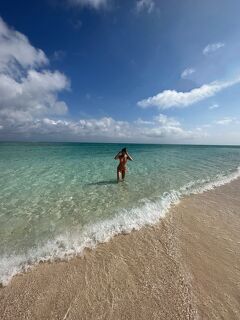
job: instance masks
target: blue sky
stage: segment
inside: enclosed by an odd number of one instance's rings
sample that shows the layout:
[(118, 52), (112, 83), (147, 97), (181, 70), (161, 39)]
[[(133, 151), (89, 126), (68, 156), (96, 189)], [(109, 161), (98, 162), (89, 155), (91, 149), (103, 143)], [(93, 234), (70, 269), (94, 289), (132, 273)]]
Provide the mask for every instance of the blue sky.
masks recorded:
[(0, 7), (0, 140), (7, 140), (143, 142), (154, 143), (239, 144), (240, 138), (240, 21), (239, 17), (240, 3), (236, 0), (183, 0), (170, 0), (166, 1), (154, 0), (67, 0), (23, 1), (2, 0)]

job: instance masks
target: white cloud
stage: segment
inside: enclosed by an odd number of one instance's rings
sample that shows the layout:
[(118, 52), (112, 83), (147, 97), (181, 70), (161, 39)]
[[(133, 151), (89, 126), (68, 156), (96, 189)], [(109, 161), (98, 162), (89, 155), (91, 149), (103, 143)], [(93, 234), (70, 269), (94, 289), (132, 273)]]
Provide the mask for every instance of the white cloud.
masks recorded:
[(180, 122), (175, 119), (171, 117), (169, 117), (163, 114), (160, 114), (154, 118), (155, 122), (161, 125), (161, 126), (174, 127), (178, 127), (180, 126)]
[(193, 131), (184, 129), (179, 121), (172, 117), (168, 117), (168, 116), (160, 113), (158, 116), (154, 117), (152, 122), (152, 126), (149, 126), (149, 122), (139, 128), (139, 130), (142, 134), (144, 137), (148, 137), (156, 139), (158, 138), (162, 138), (173, 139), (176, 141), (180, 141), (183, 139), (189, 139), (204, 138), (207, 134), (203, 131), (195, 130)]
[(216, 124), (223, 125), (228, 125), (232, 123), (238, 123), (237, 119), (234, 117), (225, 117), (225, 118), (215, 121)]
[(135, 124), (142, 125), (152, 125), (155, 123), (152, 121), (144, 120), (140, 118), (139, 118), (135, 121), (134, 122)]
[(96, 10), (107, 6), (109, 1), (107, 0), (67, 0), (68, 3), (72, 5), (83, 7), (88, 7), (96, 9)]
[(201, 125), (200, 127), (201, 129), (214, 128), (215, 131), (216, 129), (216, 125), (221, 125), (225, 126), (230, 125), (230, 124), (235, 125), (240, 123), (239, 119), (235, 117), (224, 117), (224, 118), (217, 120), (215, 120), (210, 123)]
[(65, 76), (57, 71), (53, 72), (47, 71), (46, 70), (41, 72), (34, 70), (28, 70), (26, 76), (19, 81), (16, 80), (5, 74), (0, 74), (0, 115), (9, 115), (16, 111), (19, 115), (22, 111), (25, 115), (26, 112), (33, 116), (35, 115), (50, 114), (62, 114), (67, 111), (67, 107), (64, 102), (57, 100), (57, 92), (58, 92), (68, 87), (68, 82)]
[(154, 117), (152, 121), (146, 121), (139, 119), (133, 123), (136, 126), (129, 125), (132, 130), (131, 135), (135, 133), (143, 138), (155, 138), (153, 139), (159, 138), (182, 139), (187, 138), (191, 139), (195, 138), (199, 136), (198, 132), (189, 131), (183, 129), (180, 122), (173, 118), (167, 116), (163, 114), (159, 114), (158, 116)]
[(195, 72), (195, 69), (191, 68), (188, 68), (186, 69), (182, 72), (181, 77), (183, 79), (187, 78), (187, 77)]
[(155, 4), (153, 0), (138, 0), (136, 4), (136, 8), (137, 12), (141, 12), (145, 10), (149, 13), (151, 13), (153, 10), (155, 6)]
[(105, 117), (98, 119), (81, 119), (77, 121), (52, 118), (48, 117), (42, 118), (13, 117), (11, 122), (5, 122), (5, 125), (2, 130), (5, 137), (12, 136), (25, 138), (28, 137), (34, 138), (35, 137), (48, 140), (50, 138), (63, 140), (78, 141), (84, 140), (89, 141), (124, 141), (167, 142), (175, 142), (188, 141), (194, 139), (205, 137), (205, 133), (197, 130), (193, 131), (185, 130), (178, 121), (165, 115), (160, 114), (151, 121), (137, 120), (133, 122), (123, 121), (119, 121), (109, 117)]
[(218, 50), (219, 49), (225, 46), (225, 44), (221, 42), (216, 43), (208, 44), (203, 50), (203, 54), (206, 55), (207, 55)]
[(210, 106), (209, 107), (210, 110), (216, 109), (220, 107), (218, 104), (214, 104)]
[(121, 137), (125, 137), (128, 133), (129, 129), (129, 123), (122, 121), (117, 121), (109, 117), (105, 117), (98, 119), (81, 119), (77, 121), (55, 120), (46, 118), (39, 122), (38, 124), (41, 134), (43, 131), (46, 133), (52, 132), (59, 133), (64, 137), (65, 134), (80, 138), (85, 137), (115, 137), (113, 138)]
[(145, 108), (154, 106), (160, 109), (168, 109), (174, 107), (179, 108), (183, 108), (206, 99), (213, 96), (224, 89), (232, 86), (240, 82), (240, 78), (237, 78), (231, 81), (220, 82), (216, 81), (209, 84), (205, 84), (198, 88), (193, 89), (188, 92), (178, 92), (174, 90), (166, 90), (152, 97), (142, 100), (137, 103), (139, 107)]
[(47, 115), (56, 115), (65, 114), (68, 109), (64, 101), (58, 101), (58, 93), (65, 89), (68, 89), (70, 85), (66, 76), (58, 71), (53, 72), (42, 68), (49, 62), (43, 51), (32, 46), (24, 35), (8, 27), (6, 23), (0, 17), (0, 109), (0, 125), (6, 127), (13, 127), (25, 122), (32, 121), (36, 118), (41, 118)]
[(198, 132), (194, 132), (185, 130), (182, 128), (180, 122), (175, 119), (171, 117), (169, 117), (163, 114), (160, 114), (154, 118), (155, 124), (152, 128), (143, 130), (144, 134), (149, 137), (155, 138), (174, 137), (179, 139), (188, 138), (193, 139), (191, 138), (195, 138), (200, 135), (199, 134)]
[(42, 50), (34, 48), (29, 42), (27, 38), (23, 34), (12, 29), (8, 27), (1, 17), (0, 18), (0, 72), (8, 73), (12, 74), (17, 73), (18, 76), (20, 74), (21, 68), (33, 68), (42, 66), (48, 63), (48, 59)]

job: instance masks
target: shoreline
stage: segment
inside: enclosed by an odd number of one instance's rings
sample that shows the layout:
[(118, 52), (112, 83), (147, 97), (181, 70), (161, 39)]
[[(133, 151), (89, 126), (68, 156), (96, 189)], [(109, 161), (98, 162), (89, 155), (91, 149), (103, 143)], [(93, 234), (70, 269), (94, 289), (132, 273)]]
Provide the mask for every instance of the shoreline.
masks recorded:
[(38, 264), (25, 273), (16, 275), (7, 286), (0, 289), (0, 316), (4, 315), (4, 319), (54, 319), (77, 319), (80, 315), (82, 319), (175, 319), (217, 319), (222, 316), (228, 319), (238, 319), (240, 315), (240, 308), (237, 303), (240, 292), (240, 271), (237, 267), (240, 263), (239, 237), (240, 215), (240, 178), (230, 183), (200, 194), (185, 197), (179, 204), (171, 208), (167, 216), (156, 225), (143, 228), (125, 235), (121, 234), (113, 238), (108, 242), (100, 244), (94, 249), (86, 249), (82, 257), (76, 257), (72, 260)]

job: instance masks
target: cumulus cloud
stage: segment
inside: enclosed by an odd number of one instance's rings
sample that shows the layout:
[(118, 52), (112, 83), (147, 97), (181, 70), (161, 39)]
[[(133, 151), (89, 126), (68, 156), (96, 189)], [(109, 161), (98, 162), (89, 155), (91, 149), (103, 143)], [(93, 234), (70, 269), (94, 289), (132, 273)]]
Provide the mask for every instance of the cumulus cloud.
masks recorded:
[(147, 128), (143, 129), (144, 134), (148, 137), (155, 138), (169, 138), (173, 139), (176, 141), (186, 140), (190, 140), (200, 138), (204, 138), (207, 136), (206, 132), (197, 129), (193, 131), (191, 130), (186, 130), (182, 127), (180, 122), (174, 118), (170, 117), (167, 116), (163, 114), (160, 114), (154, 118), (155, 123), (153, 127), (151, 128)]
[(231, 81), (220, 82), (216, 81), (209, 84), (205, 84), (198, 88), (193, 89), (188, 92), (178, 92), (174, 90), (166, 90), (152, 97), (142, 100), (137, 103), (139, 107), (145, 108), (154, 106), (160, 109), (168, 109), (174, 107), (178, 108), (182, 108), (187, 107), (193, 104), (213, 96), (224, 89), (232, 86), (240, 82), (240, 78), (237, 78)]
[(66, 77), (57, 71), (53, 72), (47, 71), (46, 70), (41, 72), (34, 70), (28, 70), (27, 76), (18, 81), (5, 74), (0, 74), (0, 115), (12, 116), (16, 111), (19, 115), (22, 111), (26, 116), (26, 113), (32, 116), (37, 115), (39, 116), (45, 114), (63, 114), (67, 112), (67, 105), (62, 101), (58, 101), (57, 98), (56, 93), (66, 88), (68, 84)]
[(153, 10), (155, 6), (155, 4), (153, 0), (138, 0), (136, 4), (136, 8), (137, 12), (141, 12), (145, 10), (149, 13), (151, 13)]
[(203, 54), (206, 55), (207, 55), (218, 50), (219, 49), (225, 46), (225, 44), (221, 42), (216, 43), (208, 44), (203, 50)]
[(26, 133), (32, 135), (36, 134), (39, 135), (43, 135), (48, 137), (52, 135), (59, 135), (63, 139), (67, 137), (77, 138), (90, 137), (121, 137), (125, 136), (128, 129), (129, 129), (129, 125), (127, 122), (117, 121), (111, 118), (106, 117), (99, 119), (81, 119), (77, 121), (69, 120), (62, 120), (50, 118), (47, 117), (42, 119), (37, 119), (21, 122), (17, 128), (15, 128), (15, 132)]
[(102, 8), (107, 6), (109, 2), (109, 0), (67, 0), (68, 3), (75, 6), (85, 7), (89, 7), (97, 10), (98, 9)]
[(32, 68), (39, 67), (48, 63), (48, 59), (42, 50), (34, 48), (29, 42), (25, 35), (8, 27), (1, 17), (0, 18), (0, 72), (3, 73), (8, 73), (12, 74), (17, 72), (18, 76), (21, 69)]
[(161, 126), (174, 127), (178, 127), (180, 126), (180, 122), (175, 119), (171, 117), (169, 117), (163, 114), (160, 114), (154, 118), (155, 122), (161, 125)]
[(44, 124), (48, 126), (52, 131), (53, 127), (60, 129), (61, 134), (65, 132), (69, 134), (69, 133), (77, 137), (114, 137), (116, 138), (127, 137), (129, 133), (130, 127), (129, 123), (124, 121), (117, 121), (110, 117), (104, 117), (99, 119), (81, 119), (77, 121), (56, 121), (48, 119), (44, 119)]
[(181, 77), (183, 79), (187, 78), (187, 77), (195, 72), (195, 69), (191, 68), (188, 68), (186, 69), (182, 72)]
[(19, 32), (12, 29), (0, 18), (0, 109), (0, 124), (3, 128), (11, 126), (11, 128), (27, 121), (33, 121), (36, 117), (41, 118), (47, 115), (61, 115), (66, 113), (68, 109), (64, 101), (58, 101), (58, 93), (65, 89), (68, 89), (70, 85), (66, 76), (58, 71), (53, 72), (44, 68), (49, 62), (43, 51), (32, 46), (27, 38)]
[(11, 126), (11, 123), (4, 123), (7, 125), (1, 129), (5, 134), (7, 136), (15, 134), (24, 137), (42, 137), (43, 139), (50, 138), (64, 140), (75, 140), (79, 141), (83, 140), (90, 141), (88, 140), (99, 141), (103, 140), (114, 141), (136, 141), (155, 142), (165, 141), (169, 142), (174, 141), (183, 141), (206, 137), (205, 133), (198, 130), (192, 131), (186, 130), (181, 126), (180, 122), (175, 119), (162, 114), (161, 114), (150, 121), (145, 121), (141, 119), (132, 122), (116, 120), (110, 117), (105, 117), (98, 119), (81, 119), (77, 121), (71, 120), (56, 119), (48, 117), (40, 119), (20, 119), (17, 126)]

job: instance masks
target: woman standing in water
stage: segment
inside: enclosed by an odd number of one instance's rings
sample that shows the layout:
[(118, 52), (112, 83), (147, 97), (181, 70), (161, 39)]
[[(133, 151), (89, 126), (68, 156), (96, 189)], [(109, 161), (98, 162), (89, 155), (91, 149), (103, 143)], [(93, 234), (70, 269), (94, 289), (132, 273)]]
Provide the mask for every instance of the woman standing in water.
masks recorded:
[(126, 171), (127, 171), (126, 164), (128, 160), (133, 161), (132, 157), (129, 155), (126, 148), (123, 148), (114, 158), (115, 160), (119, 160), (119, 164), (117, 168), (117, 180), (119, 183), (120, 179), (120, 174), (121, 176), (121, 181), (123, 181), (124, 180)]

